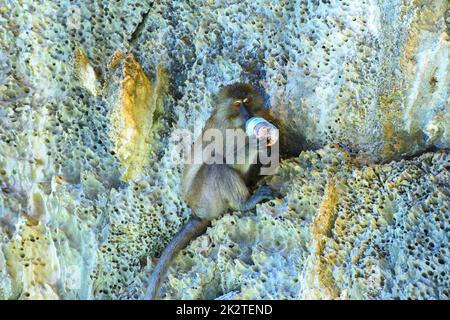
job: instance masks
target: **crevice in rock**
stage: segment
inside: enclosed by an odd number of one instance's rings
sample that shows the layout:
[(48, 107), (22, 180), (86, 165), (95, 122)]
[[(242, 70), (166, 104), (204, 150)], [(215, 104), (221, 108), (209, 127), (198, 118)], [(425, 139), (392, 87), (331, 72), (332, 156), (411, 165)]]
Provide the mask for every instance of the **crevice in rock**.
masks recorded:
[(149, 17), (150, 12), (153, 7), (154, 2), (151, 2), (147, 11), (142, 15), (142, 19), (141, 20), (137, 25), (135, 29), (128, 40), (128, 42), (130, 46), (134, 44), (134, 43), (141, 34), (147, 21), (148, 15)]

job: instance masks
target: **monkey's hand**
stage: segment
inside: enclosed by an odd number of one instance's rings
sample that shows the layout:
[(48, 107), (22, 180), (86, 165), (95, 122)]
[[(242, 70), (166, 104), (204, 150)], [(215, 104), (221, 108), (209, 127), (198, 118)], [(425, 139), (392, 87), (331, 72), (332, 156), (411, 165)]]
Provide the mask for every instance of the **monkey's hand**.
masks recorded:
[(264, 141), (267, 146), (271, 146), (277, 142), (278, 140), (278, 130), (275, 128), (268, 126), (263, 126), (258, 130), (256, 138), (260, 141)]

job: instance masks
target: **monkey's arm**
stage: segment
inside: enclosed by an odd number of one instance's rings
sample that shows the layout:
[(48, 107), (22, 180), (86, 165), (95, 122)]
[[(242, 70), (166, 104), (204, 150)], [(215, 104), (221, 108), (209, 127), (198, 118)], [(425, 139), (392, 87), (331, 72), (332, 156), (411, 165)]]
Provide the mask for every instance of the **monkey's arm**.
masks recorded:
[(159, 294), (159, 289), (171, 262), (179, 251), (187, 246), (188, 243), (206, 231), (206, 230), (211, 221), (191, 218), (182, 229), (171, 241), (164, 250), (149, 280), (146, 295), (145, 293), (144, 299), (153, 300), (157, 298)]

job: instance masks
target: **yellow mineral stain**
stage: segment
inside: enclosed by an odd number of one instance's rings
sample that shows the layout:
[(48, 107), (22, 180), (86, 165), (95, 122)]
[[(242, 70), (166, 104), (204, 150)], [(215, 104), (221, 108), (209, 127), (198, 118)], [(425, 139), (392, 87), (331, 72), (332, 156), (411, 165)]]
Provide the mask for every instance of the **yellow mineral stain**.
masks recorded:
[(59, 299), (57, 284), (61, 276), (61, 272), (59, 260), (54, 243), (51, 239), (51, 231), (43, 224), (28, 220), (21, 226), (20, 231), (4, 249), (9, 261), (8, 272), (16, 278), (18, 286), (13, 289), (21, 294), (19, 299), (31, 299), (35, 300), (50, 299)]
[[(159, 66), (157, 70), (157, 80), (154, 84), (148, 79), (139, 63), (136, 60), (133, 54), (129, 54), (125, 59), (123, 70), (123, 79), (121, 85), (121, 96), (119, 102), (111, 116), (112, 125), (115, 129), (111, 134), (116, 147), (115, 151), (125, 170), (122, 178), (127, 181), (133, 180), (141, 174), (143, 169), (149, 163), (149, 156), (151, 149), (151, 132), (154, 120), (155, 113), (162, 112), (164, 97), (166, 96), (168, 84), (168, 77), (165, 69)], [(115, 58), (119, 59), (121, 54), (115, 54)], [(114, 62), (111, 64), (116, 64), (119, 62)]]
[(311, 260), (313, 264), (309, 276), (312, 280), (310, 285), (313, 286), (311, 291), (313, 299), (335, 299), (339, 297), (339, 290), (335, 286), (331, 271), (334, 261), (332, 257), (325, 256), (323, 250), (325, 244), (330, 236), (331, 231), (333, 227), (334, 214), (338, 203), (339, 194), (339, 190), (332, 178), (327, 185), (324, 198), (320, 206), (318, 214), (315, 218), (311, 226), (312, 244), (312, 255)]
[(116, 50), (113, 54), (109, 67), (111, 69), (115, 69), (118, 65), (123, 57), (123, 52), (119, 50)]
[(95, 71), (91, 64), (87, 55), (81, 48), (77, 47), (74, 52), (73, 68), (74, 76), (80, 81), (81, 85), (93, 95), (97, 95), (98, 93), (99, 84), (97, 80), (97, 76)]
[(409, 151), (413, 142), (420, 143), (420, 135), (417, 133), (413, 133), (409, 134), (401, 128), (404, 128), (403, 120), (400, 115), (402, 115), (402, 104), (400, 100), (400, 93), (398, 89), (394, 89), (390, 95), (382, 96), (379, 97), (379, 106), (383, 113), (383, 117), (381, 120), (383, 131), (383, 140), (384, 144), (379, 153), (382, 158), (388, 160), (392, 160), (396, 158), (400, 155)]

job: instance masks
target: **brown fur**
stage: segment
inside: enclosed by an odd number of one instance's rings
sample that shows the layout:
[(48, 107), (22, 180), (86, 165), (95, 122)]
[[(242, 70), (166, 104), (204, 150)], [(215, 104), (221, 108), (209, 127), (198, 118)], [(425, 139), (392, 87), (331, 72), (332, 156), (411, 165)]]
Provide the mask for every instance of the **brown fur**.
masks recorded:
[[(246, 184), (253, 159), (249, 158), (250, 163), (238, 164), (187, 164), (184, 170), (182, 188), (183, 195), (186, 202), (192, 210), (193, 217), (168, 246), (161, 257), (150, 280), (146, 298), (153, 299), (157, 297), (160, 284), (172, 259), (182, 247), (189, 243), (193, 236), (197, 236), (205, 231), (210, 221), (218, 218), (229, 209), (246, 211), (254, 208), (258, 202), (272, 197), (271, 191), (266, 187), (260, 188), (255, 194), (251, 196)], [(246, 118), (241, 114), (245, 113), (247, 117), (258, 116), (270, 119), (268, 112), (263, 107), (262, 99), (258, 92), (250, 85), (238, 83), (221, 88), (216, 98), (216, 109), (207, 121), (204, 130), (213, 128), (221, 131), (224, 138), (226, 129), (236, 129), (240, 128), (244, 130)], [(232, 104), (236, 101), (242, 101), (250, 98), (243, 111)], [(241, 152), (246, 152), (245, 148), (233, 151), (237, 157)], [(201, 136), (197, 141), (201, 141)]]

